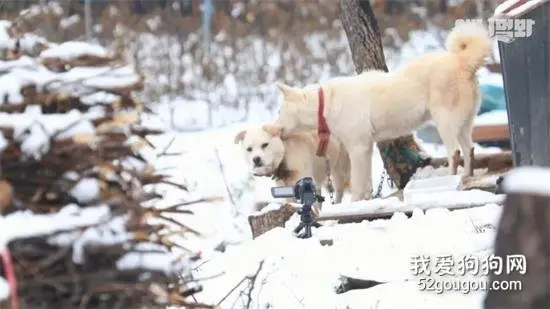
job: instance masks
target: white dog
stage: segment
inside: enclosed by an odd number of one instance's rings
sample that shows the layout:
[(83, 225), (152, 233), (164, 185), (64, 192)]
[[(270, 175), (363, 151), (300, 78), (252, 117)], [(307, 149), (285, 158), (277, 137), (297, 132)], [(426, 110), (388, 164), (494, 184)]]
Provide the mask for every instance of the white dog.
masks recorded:
[[(245, 159), (253, 172), (257, 176), (271, 176), (279, 186), (288, 186), (293, 185), (303, 177), (312, 177), (316, 184), (320, 185), (326, 182), (326, 160), (315, 155), (315, 151), (318, 141), (318, 137), (315, 131), (293, 133), (282, 139), (280, 135), (281, 129), (274, 125), (264, 125), (239, 132), (235, 137), (234, 141), (236, 144), (240, 143)], [(340, 203), (342, 199), (344, 190), (349, 181), (350, 169), (348, 155), (343, 146), (333, 138), (328, 142), (327, 157), (335, 191), (334, 203)]]
[(491, 41), (484, 26), (474, 23), (464, 23), (455, 27), (450, 33), (446, 42), (447, 51), (440, 51), (420, 57), (412, 61), (404, 68), (396, 72), (368, 71), (356, 76), (335, 78), (321, 85), (311, 85), (304, 88), (292, 87), (277, 83), (284, 96), (277, 124), (284, 128), (286, 134), (300, 130), (309, 130), (317, 128), (320, 100), (324, 99), (324, 107), (321, 111), (332, 134), (343, 143), (349, 154), (351, 165), (351, 185), (352, 200), (370, 199), (372, 186), (371, 173), (373, 144), (378, 141), (386, 140), (409, 134), (429, 119), (433, 119), (446, 148), (451, 172), (456, 174), (456, 166), (453, 162), (460, 145), (464, 155), (465, 175), (472, 175), (473, 142), (472, 137), (473, 120), (479, 109), (480, 103), (480, 91), (475, 74), (491, 53)]

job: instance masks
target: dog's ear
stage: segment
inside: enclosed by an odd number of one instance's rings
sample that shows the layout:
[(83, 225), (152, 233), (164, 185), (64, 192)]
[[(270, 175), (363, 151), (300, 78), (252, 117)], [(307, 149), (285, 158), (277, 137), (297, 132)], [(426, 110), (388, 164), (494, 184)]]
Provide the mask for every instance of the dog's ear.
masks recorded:
[(287, 85), (280, 81), (276, 83), (277, 86), (282, 93), (287, 96), (292, 94), (295, 93), (295, 89), (292, 87)]
[(237, 144), (242, 141), (245, 137), (246, 133), (246, 130), (242, 130), (244, 131), (240, 131), (234, 138), (234, 143)]
[(275, 124), (267, 124), (262, 127), (264, 131), (265, 131), (274, 137), (279, 136), (277, 137), (282, 137), (283, 131), (284, 131), (283, 128)]

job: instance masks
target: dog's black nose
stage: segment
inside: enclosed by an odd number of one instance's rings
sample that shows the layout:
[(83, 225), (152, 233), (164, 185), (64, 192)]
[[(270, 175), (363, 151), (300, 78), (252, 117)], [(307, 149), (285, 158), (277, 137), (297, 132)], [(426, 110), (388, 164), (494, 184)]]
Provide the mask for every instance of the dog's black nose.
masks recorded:
[(254, 165), (258, 167), (262, 165), (262, 161), (260, 157), (258, 156), (257, 156), (253, 158), (253, 161)]

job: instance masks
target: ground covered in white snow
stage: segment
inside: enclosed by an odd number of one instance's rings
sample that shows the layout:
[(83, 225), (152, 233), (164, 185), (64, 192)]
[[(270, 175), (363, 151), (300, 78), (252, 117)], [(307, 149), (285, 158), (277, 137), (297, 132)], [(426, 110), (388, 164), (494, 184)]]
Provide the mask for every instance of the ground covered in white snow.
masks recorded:
[[(468, 287), (475, 284), (482, 285), (486, 278), (481, 271), (477, 276), (472, 269), (462, 275), (460, 264), (466, 260), (477, 260), (480, 268), (487, 267), (501, 207), (492, 203), (483, 207), (452, 212), (442, 209), (433, 209), (425, 212), (417, 210), (410, 219), (398, 212), (391, 219), (353, 224), (326, 226), (317, 230), (313, 238), (304, 240), (293, 237), (291, 231), (299, 219), (293, 216), (286, 228), (277, 228), (239, 247), (231, 248), (223, 255), (213, 256), (200, 267), (199, 276), (215, 275), (224, 272), (223, 276), (204, 282), (205, 291), (199, 295), (200, 300), (220, 302), (244, 277), (254, 274), (263, 260), (262, 266), (251, 293), (253, 301), (249, 308), (413, 308), (482, 308), (483, 291), (468, 291)], [(364, 290), (356, 290), (336, 295), (335, 290), (341, 275), (378, 281), (386, 283)], [(222, 308), (244, 308), (250, 287), (245, 281), (221, 303)], [(454, 291), (422, 291), (422, 285), (429, 281), (421, 281), (427, 277), (440, 281), (463, 282), (462, 287)], [(431, 277), (425, 273), (415, 274), (414, 257), (421, 255), (431, 259), (429, 266)], [(452, 260), (451, 270), (456, 276), (444, 276), (439, 260)], [(333, 239), (332, 246), (321, 246), (319, 239)]]
[[(162, 150), (175, 135), (175, 140), (167, 152), (179, 154), (158, 158), (156, 166), (164, 172), (170, 173), (176, 182), (185, 182), (191, 190), (190, 197), (168, 190), (163, 204), (170, 205), (179, 201), (219, 195), (226, 200), (215, 203), (205, 203), (193, 206), (195, 217), (183, 216), (178, 217), (206, 234), (204, 239), (191, 239), (184, 244), (193, 250), (202, 250), (204, 257), (203, 265), (196, 272), (197, 277), (216, 277), (203, 282), (205, 288), (196, 299), (209, 303), (218, 303), (244, 277), (255, 272), (261, 259), (265, 261), (252, 293), (253, 297), (252, 308), (431, 308), (481, 308), (482, 293), (441, 293), (418, 291), (418, 277), (413, 276), (408, 266), (413, 255), (423, 254), (435, 259), (437, 255), (453, 254), (457, 264), (460, 256), (470, 254), (481, 260), (490, 254), (493, 240), (503, 197), (480, 191), (445, 193), (433, 196), (418, 197), (415, 205), (419, 207), (447, 204), (451, 201), (466, 204), (477, 201), (487, 206), (451, 212), (443, 209), (431, 209), (425, 212), (417, 209), (409, 220), (401, 211), (409, 211), (410, 206), (395, 200), (393, 205), (397, 212), (392, 219), (341, 225), (325, 222), (326, 226), (316, 230), (314, 238), (309, 240), (297, 240), (291, 233), (299, 218), (293, 216), (285, 229), (276, 229), (252, 241), (246, 216), (254, 210), (254, 204), (259, 201), (277, 202), (270, 195), (269, 189), (274, 183), (269, 179), (252, 177), (248, 172), (239, 146), (233, 143), (234, 135), (249, 124), (239, 124), (224, 129), (190, 133), (173, 133), (151, 139)], [(358, 290), (339, 295), (333, 291), (340, 275), (347, 275), (390, 283), (363, 290)], [(247, 284), (246, 280), (221, 303), (222, 308), (245, 308)], [(323, 209), (327, 214), (345, 207), (350, 210), (372, 207), (372, 202), (366, 206), (361, 203), (334, 205), (326, 205)], [(442, 145), (422, 144), (428, 153), (435, 156), (443, 156), (445, 151)], [(373, 182), (377, 184), (382, 170), (381, 159), (376, 154), (373, 164)], [(425, 169), (417, 177), (442, 174), (441, 170)], [(333, 246), (321, 246), (318, 239), (333, 239)], [(498, 152), (498, 149), (476, 147), (476, 152)], [(214, 251), (221, 244), (226, 246), (226, 254)], [(393, 189), (384, 184), (383, 194), (391, 193)]]

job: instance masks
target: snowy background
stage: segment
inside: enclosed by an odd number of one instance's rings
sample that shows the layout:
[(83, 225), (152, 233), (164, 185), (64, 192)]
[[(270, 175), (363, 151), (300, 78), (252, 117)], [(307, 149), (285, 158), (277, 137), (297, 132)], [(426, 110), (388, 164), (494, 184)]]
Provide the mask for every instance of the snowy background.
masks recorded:
[[(200, 28), (195, 23), (179, 32), (170, 31), (178, 22), (170, 25), (157, 13), (142, 19), (140, 32), (124, 19), (127, 13), (119, 6), (107, 8), (88, 25), (82, 14), (70, 11), (61, 3), (44, 1), (43, 5), (32, 6), (18, 13), (26, 17), (23, 26), (40, 34), (75, 39), (87, 40), (106, 46), (110, 50), (124, 53), (138, 71), (146, 76), (142, 98), (155, 113), (142, 116), (145, 124), (167, 130), (166, 134), (150, 139), (160, 150), (174, 140), (168, 152), (178, 154), (155, 159), (154, 166), (172, 176), (173, 180), (190, 186), (190, 196), (160, 186), (166, 195), (161, 204), (170, 205), (183, 200), (220, 196), (224, 201), (193, 205), (194, 217), (177, 217), (203, 233), (203, 237), (189, 239), (185, 244), (190, 250), (203, 252), (204, 262), (195, 272), (198, 277), (215, 277), (204, 281), (204, 290), (196, 299), (205, 303), (219, 303), (222, 308), (450, 308), (481, 308), (483, 292), (441, 293), (419, 291), (409, 264), (412, 256), (450, 254), (457, 257), (470, 254), (482, 259), (490, 255), (503, 197), (486, 192), (474, 191), (423, 198), (419, 205), (431, 205), (459, 200), (485, 205), (474, 209), (453, 211), (432, 209), (425, 212), (417, 208), (410, 219), (398, 210), (391, 219), (341, 225), (329, 224), (315, 231), (315, 237), (309, 240), (297, 240), (289, 233), (299, 220), (294, 216), (285, 228), (278, 228), (253, 241), (246, 218), (262, 204), (272, 203), (271, 207), (278, 207), (270, 195), (271, 179), (254, 178), (249, 172), (238, 147), (233, 142), (234, 135), (248, 126), (274, 120), (277, 111), (279, 95), (273, 82), (280, 80), (295, 85), (304, 85), (355, 72), (342, 27), (331, 10), (313, 26), (292, 25), (286, 33), (267, 27), (261, 34), (241, 32), (239, 26), (225, 27), (215, 24), (209, 54), (203, 51)], [(417, 55), (442, 48), (447, 28), (428, 21), (405, 33), (398, 27), (383, 26), (386, 60), (390, 70), (398, 68)], [(333, 292), (339, 275), (357, 276), (386, 283), (367, 290), (354, 291), (339, 295)], [(501, 111), (478, 117), (477, 124), (506, 122), (506, 113)], [(484, 69), (479, 73), (481, 83), (502, 85), (501, 75)], [(233, 19), (250, 19), (244, 5), (237, 1), (228, 10)], [(431, 156), (445, 157), (444, 147), (419, 140)], [(373, 165), (373, 183), (377, 185), (383, 169), (380, 158), (376, 152)], [(419, 6), (408, 10), (422, 19), (429, 11)], [(333, 246), (320, 246), (319, 238), (333, 238)], [(49, 27), (38, 27), (32, 20), (48, 16), (44, 21)], [(497, 148), (477, 147), (476, 152), (499, 152)], [(254, 286), (244, 279), (253, 275), (259, 270)], [(305, 33), (290, 36), (291, 30), (302, 27)], [(346, 203), (338, 207), (374, 207)], [(387, 16), (381, 16), (382, 25), (391, 25)], [(463, 1), (449, 1), (449, 6), (461, 6)], [(385, 185), (382, 194), (390, 194), (393, 189)], [(498, 50), (494, 58), (498, 63)]]

